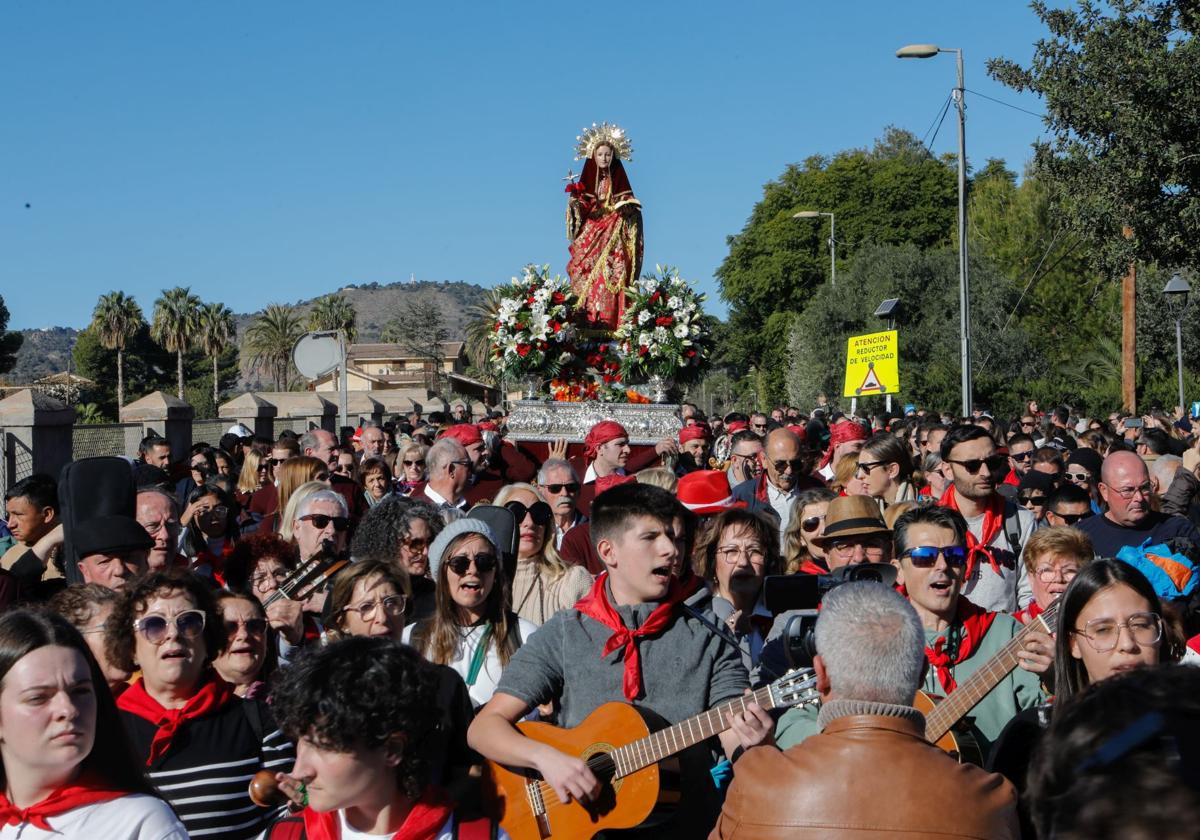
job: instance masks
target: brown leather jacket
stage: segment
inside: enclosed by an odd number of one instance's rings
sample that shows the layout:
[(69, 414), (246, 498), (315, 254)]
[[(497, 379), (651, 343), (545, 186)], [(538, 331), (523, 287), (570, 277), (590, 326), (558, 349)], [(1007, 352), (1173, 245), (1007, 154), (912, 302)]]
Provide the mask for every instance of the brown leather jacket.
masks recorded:
[(1019, 837), (1016, 809), (1017, 795), (1008, 780), (970, 765), (960, 764), (924, 739), (922, 726), (909, 719), (876, 715), (854, 715), (832, 719), (821, 733), (783, 752), (773, 747), (752, 748), (740, 758), (718, 822), (708, 840), (794, 840), (798, 838), (971, 838), (977, 840)]

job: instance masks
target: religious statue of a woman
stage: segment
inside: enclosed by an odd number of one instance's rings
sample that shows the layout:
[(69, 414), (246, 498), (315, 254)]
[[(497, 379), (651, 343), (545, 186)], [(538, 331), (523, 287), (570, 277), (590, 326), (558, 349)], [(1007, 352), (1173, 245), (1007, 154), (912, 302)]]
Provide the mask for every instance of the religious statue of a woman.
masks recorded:
[(625, 310), (625, 291), (640, 275), (643, 257), (643, 234), (640, 202), (635, 198), (621, 160), (631, 160), (632, 147), (624, 131), (618, 126), (603, 123), (586, 129), (577, 139), (576, 158), (585, 160), (580, 180), (568, 185), (567, 227), (571, 256), (567, 268), (573, 290), (579, 300), (581, 327), (609, 333), (616, 329)]

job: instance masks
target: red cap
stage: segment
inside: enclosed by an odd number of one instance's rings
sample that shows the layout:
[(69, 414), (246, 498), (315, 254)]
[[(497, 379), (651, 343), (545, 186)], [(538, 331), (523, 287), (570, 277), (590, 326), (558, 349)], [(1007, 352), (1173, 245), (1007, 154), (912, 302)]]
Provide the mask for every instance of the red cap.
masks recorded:
[(727, 475), (724, 470), (699, 470), (687, 474), (679, 479), (676, 492), (677, 497), (683, 506), (693, 513), (700, 515), (716, 514), (732, 508), (746, 508), (747, 502), (734, 500)]
[(785, 428), (797, 435), (801, 442), (805, 442), (807, 438), (807, 428), (802, 425), (789, 425)]
[(622, 425), (614, 421), (607, 420), (596, 424), (588, 433), (584, 440), (585, 454), (588, 461), (594, 460), (600, 446), (608, 442), (621, 438), (628, 440), (628, 433)]
[(482, 442), (482, 437), (479, 428), (472, 424), (459, 424), (448, 428), (439, 436), (442, 438), (452, 438), (458, 441), (465, 447), (473, 444)]

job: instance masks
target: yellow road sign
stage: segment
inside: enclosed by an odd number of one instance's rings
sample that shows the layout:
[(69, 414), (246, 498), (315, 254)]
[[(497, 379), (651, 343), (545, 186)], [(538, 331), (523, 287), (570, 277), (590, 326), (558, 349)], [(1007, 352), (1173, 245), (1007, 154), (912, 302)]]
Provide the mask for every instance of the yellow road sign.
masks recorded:
[(848, 343), (843, 396), (852, 397), (898, 393), (900, 389), (898, 366), (898, 331), (892, 330), (850, 337)]

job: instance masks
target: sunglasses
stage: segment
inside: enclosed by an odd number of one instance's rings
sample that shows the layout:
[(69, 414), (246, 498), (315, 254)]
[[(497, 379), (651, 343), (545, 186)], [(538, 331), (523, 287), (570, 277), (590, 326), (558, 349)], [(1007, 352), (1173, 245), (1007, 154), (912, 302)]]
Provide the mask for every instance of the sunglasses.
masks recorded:
[(330, 516), (322, 514), (311, 514), (300, 517), (301, 521), (309, 521), (318, 530), (324, 530), (331, 522), (336, 532), (343, 532), (348, 529), (350, 522), (349, 518), (337, 516)]
[(781, 474), (785, 472), (790, 467), (793, 474), (798, 474), (802, 471), (804, 464), (804, 459), (796, 459), (792, 460), (777, 460), (772, 462), (775, 472)]
[(1044, 505), (1048, 496), (1042, 495), (1019, 495), (1018, 499), (1022, 505), (1030, 504), (1037, 505)]
[(767, 428), (767, 424), (752, 424), (752, 428), (757, 429), (765, 430)]
[(224, 619), (223, 624), (227, 636), (231, 637), (235, 635), (241, 627), (245, 627), (247, 634), (254, 636), (262, 636), (266, 631), (268, 624), (266, 619), (258, 617), (247, 619)]
[(426, 463), (424, 459), (415, 460), (411, 460), (403, 459), (403, 465), (407, 467), (415, 467), (413, 466), (424, 468)]
[(565, 491), (571, 494), (575, 494), (580, 491), (581, 485), (577, 482), (570, 482), (561, 484), (550, 484), (542, 485), (550, 494), (557, 495)]
[(933, 546), (917, 546), (904, 552), (901, 556), (909, 558), (915, 568), (933, 568), (939, 556), (943, 557), (949, 566), (961, 567), (966, 564), (967, 552), (965, 548), (958, 546), (937, 547)]
[(527, 515), (532, 517), (534, 524), (543, 526), (551, 522), (552, 514), (550, 506), (544, 502), (538, 501), (528, 507), (521, 502), (514, 501), (506, 503), (505, 508), (513, 513), (518, 525), (524, 521)]
[(172, 622), (162, 615), (153, 615), (147, 616), (134, 622), (134, 629), (138, 632), (150, 643), (154, 645), (161, 645), (167, 638), (169, 628), (173, 622), (176, 628), (178, 637), (182, 639), (194, 639), (200, 636), (205, 626), (205, 613), (200, 610), (188, 610), (178, 614)]
[(1010, 453), (1009, 457), (1018, 462), (1023, 462), (1032, 458), (1033, 454), (1033, 450), (1020, 453)]
[(478, 574), (484, 575), (495, 570), (498, 562), (496, 556), (491, 554), (481, 554), (471, 557), (464, 555), (457, 555), (448, 559), (445, 565), (459, 577), (464, 576), (473, 563)]
[(805, 532), (812, 533), (818, 530), (825, 518), (824, 516), (813, 516), (802, 519), (801, 526)]
[(945, 459), (948, 463), (960, 465), (970, 474), (977, 474), (985, 464), (992, 476), (997, 475), (1006, 470), (1007, 464), (1007, 456), (1000, 454), (995, 454), (985, 459), (971, 459), (965, 460)]
[(1072, 526), (1078, 522), (1090, 518), (1093, 514), (1089, 510), (1089, 512), (1074, 514), (1054, 514), (1064, 521), (1065, 525)]
[(1070, 472), (1065, 473), (1065, 478), (1073, 482), (1085, 482), (1090, 483), (1091, 477), (1089, 473), (1085, 472), (1080, 472), (1076, 473)]

